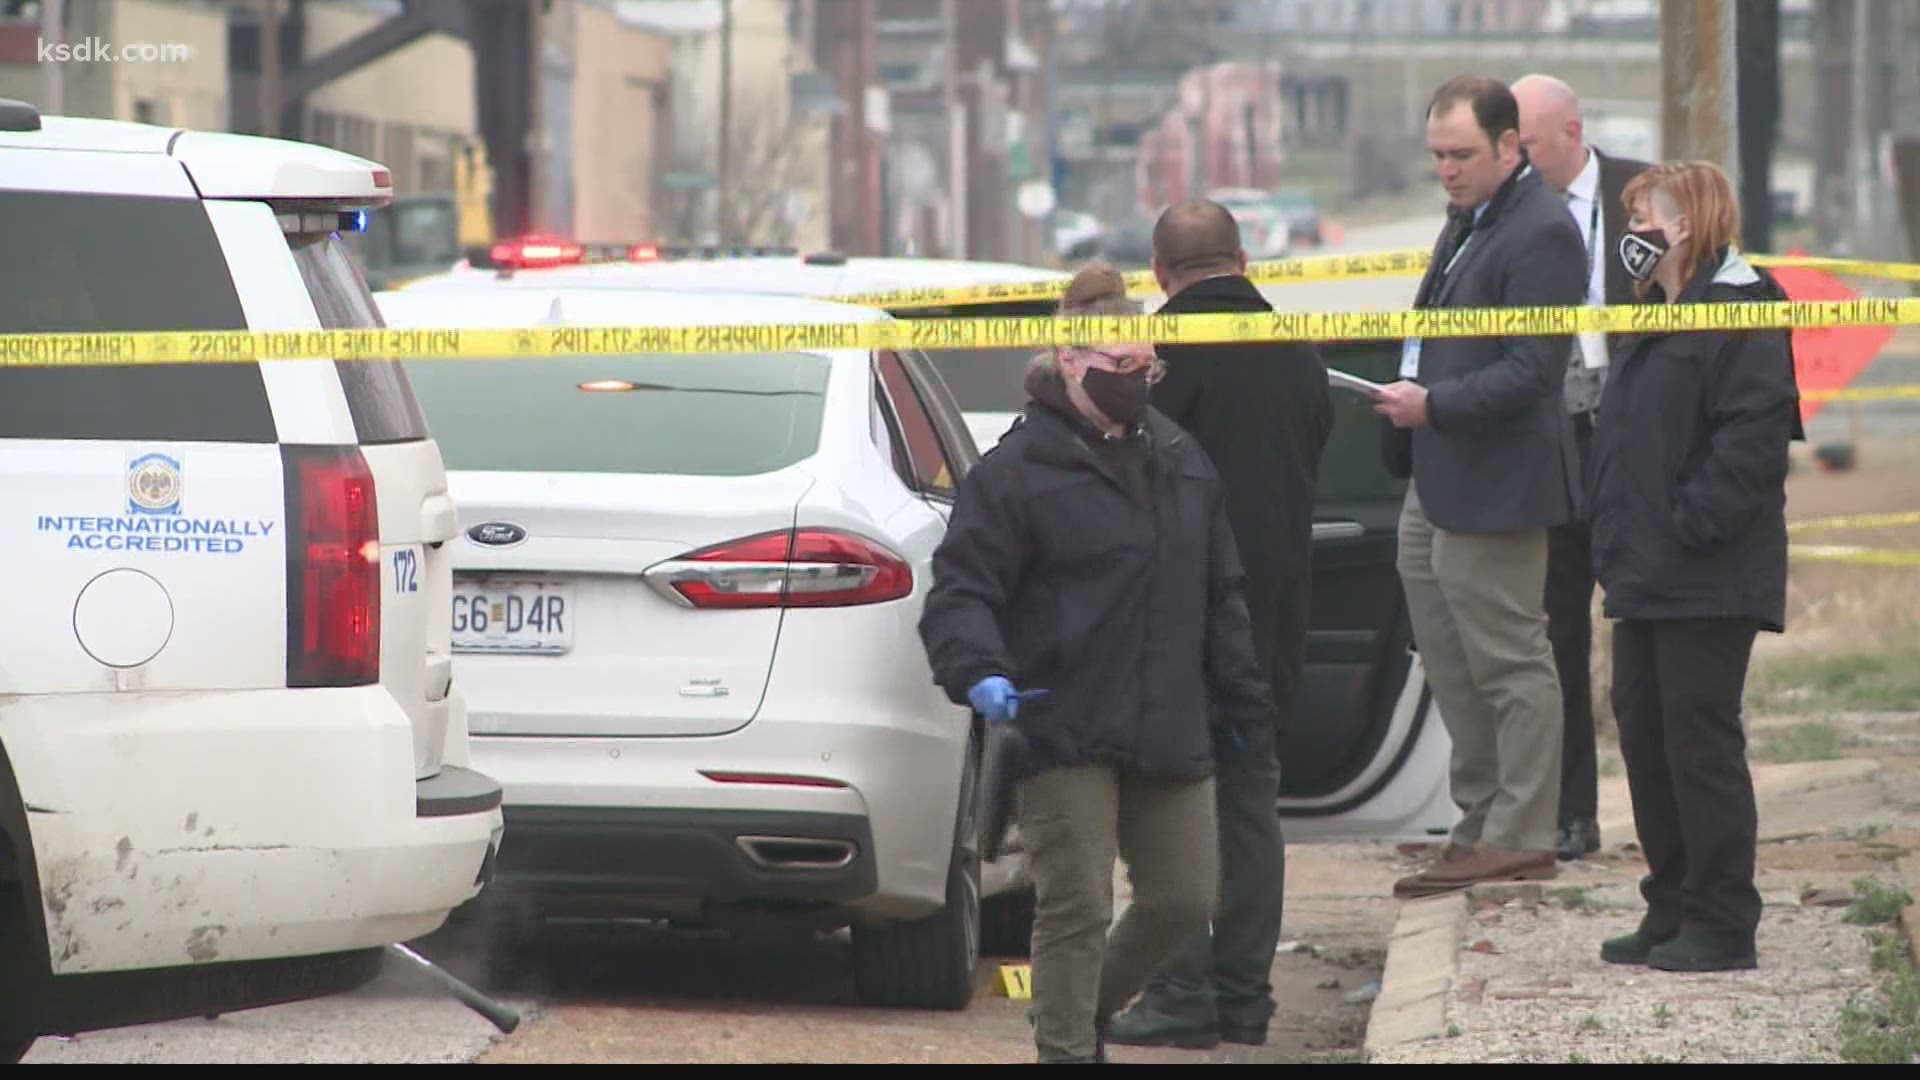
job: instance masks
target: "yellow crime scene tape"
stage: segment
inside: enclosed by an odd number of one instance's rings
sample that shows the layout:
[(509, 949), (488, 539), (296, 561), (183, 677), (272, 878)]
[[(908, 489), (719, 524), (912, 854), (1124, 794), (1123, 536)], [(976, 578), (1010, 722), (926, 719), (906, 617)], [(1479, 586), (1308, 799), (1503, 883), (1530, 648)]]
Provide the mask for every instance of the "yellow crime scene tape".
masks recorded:
[(1825, 531), (1838, 529), (1885, 528), (1920, 524), (1920, 511), (1831, 516), (1823, 518), (1805, 519), (1788, 523), (1789, 532)]
[[(1246, 276), (1257, 285), (1274, 285), (1424, 275), (1431, 252), (1417, 248), (1393, 251), (1319, 256), (1249, 262)], [(1058, 280), (950, 287), (933, 287), (848, 294), (832, 298), (840, 302), (900, 311), (997, 303), (1059, 300), (1069, 277), (1063, 273)], [(1817, 269), (1843, 275), (1920, 283), (1920, 265), (1806, 256), (1748, 255), (1755, 266)], [(1125, 275), (1129, 292), (1135, 296), (1153, 295), (1161, 289), (1150, 271), (1136, 271)]]
[(1833, 562), (1880, 567), (1920, 567), (1920, 550), (1884, 549), (1844, 545), (1789, 545), (1789, 556), (1794, 559)]
[(799, 350), (935, 349), (940, 350), (1027, 348), (1141, 342), (1187, 344), (1277, 341), (1349, 341), (1423, 338), (1691, 332), (1853, 326), (1920, 325), (1920, 298), (1824, 301), (1334, 312), (1106, 316), (960, 317), (856, 323), (666, 326), (550, 326), (503, 329), (439, 328), (328, 330), (25, 334), (0, 335), (0, 367), (48, 367), (241, 362), (312, 359), (499, 360), (591, 355), (676, 354), (741, 354)]

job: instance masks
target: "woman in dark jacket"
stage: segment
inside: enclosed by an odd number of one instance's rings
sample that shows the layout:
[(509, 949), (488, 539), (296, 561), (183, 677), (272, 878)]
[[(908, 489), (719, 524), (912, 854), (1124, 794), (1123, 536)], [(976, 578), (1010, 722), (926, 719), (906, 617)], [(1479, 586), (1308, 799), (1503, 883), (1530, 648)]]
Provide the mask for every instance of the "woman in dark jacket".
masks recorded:
[[(1603, 959), (1673, 971), (1752, 969), (1761, 901), (1754, 884), (1757, 818), (1742, 721), (1743, 686), (1756, 633), (1784, 631), (1787, 555), (1785, 496), (1789, 442), (1800, 434), (1798, 397), (1788, 330), (1658, 332), (1619, 341), (1596, 421), (1589, 476), (1595, 569), (1614, 628), (1612, 694), (1639, 837), (1651, 871), (1641, 884), (1648, 908), (1636, 932), (1603, 943)], [(1725, 175), (1710, 162), (1660, 165), (1631, 181), (1622, 197), (1631, 220), (1618, 252), (1646, 303), (1725, 304), (1784, 299), (1780, 288), (1738, 255), (1738, 205)]]
[[(1036, 893), (1032, 964), (1036, 1041), (1041, 1062), (1104, 1060), (1104, 1025), (1213, 914), (1218, 882), (1218, 839), (1212, 777), (1216, 747), (1273, 727), (1275, 707), (1253, 652), (1243, 573), (1226, 516), (1222, 485), (1207, 457), (1184, 431), (1149, 407), (1149, 387), (1160, 367), (1150, 344), (1059, 349), (1037, 361), (1026, 382), (1031, 399), (1020, 419), (962, 482), (946, 536), (933, 558), (934, 579), (920, 627), (934, 676), (955, 703), (970, 702), (991, 723), (1012, 723), (1029, 744), (1018, 787), (1018, 826)], [(1117, 272), (1093, 266), (1074, 277), (1061, 307), (1062, 314), (1111, 315), (1138, 313)], [(1133, 901), (1109, 939), (1115, 853), (1127, 860), (1134, 885)]]

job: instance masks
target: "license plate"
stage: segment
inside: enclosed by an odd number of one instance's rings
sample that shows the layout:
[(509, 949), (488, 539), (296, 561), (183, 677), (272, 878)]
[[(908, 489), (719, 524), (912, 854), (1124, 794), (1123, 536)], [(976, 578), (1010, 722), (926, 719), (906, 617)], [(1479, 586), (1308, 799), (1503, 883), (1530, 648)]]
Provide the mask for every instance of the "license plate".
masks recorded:
[(575, 612), (571, 587), (563, 584), (525, 581), (456, 582), (453, 590), (452, 643), (456, 651), (558, 654), (570, 650)]

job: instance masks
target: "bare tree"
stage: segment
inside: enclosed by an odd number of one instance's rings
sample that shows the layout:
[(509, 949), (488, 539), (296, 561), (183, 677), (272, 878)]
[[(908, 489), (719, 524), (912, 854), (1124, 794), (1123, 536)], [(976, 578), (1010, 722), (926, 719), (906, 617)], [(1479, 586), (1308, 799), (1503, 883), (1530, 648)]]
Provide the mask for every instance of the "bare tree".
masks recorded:
[(728, 217), (719, 231), (723, 242), (760, 245), (784, 246), (792, 243), (796, 229), (787, 212), (791, 195), (811, 189), (808, 165), (809, 131), (786, 123), (770, 109), (735, 115), (729, 146), (731, 158), (731, 183), (726, 202)]
[[(722, 203), (715, 188), (662, 193), (664, 233), (678, 243), (719, 243), (761, 246), (789, 246), (797, 231), (787, 212), (789, 198), (796, 193), (812, 191), (816, 181), (812, 134), (803, 126), (783, 124), (772, 109), (736, 112), (729, 141), (730, 189), (725, 202), (727, 221), (716, 221)], [(714, 148), (710, 146), (679, 150), (669, 160), (667, 171), (685, 175), (712, 174)]]

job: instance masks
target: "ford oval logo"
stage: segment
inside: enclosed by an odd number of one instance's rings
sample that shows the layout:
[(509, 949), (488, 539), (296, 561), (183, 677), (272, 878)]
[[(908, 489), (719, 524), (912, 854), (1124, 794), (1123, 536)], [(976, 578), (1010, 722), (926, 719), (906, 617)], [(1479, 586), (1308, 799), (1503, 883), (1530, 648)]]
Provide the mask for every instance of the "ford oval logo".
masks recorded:
[(516, 545), (526, 540), (528, 535), (525, 529), (513, 524), (504, 522), (486, 522), (474, 526), (467, 530), (467, 536), (475, 543), (488, 546), (501, 547)]

